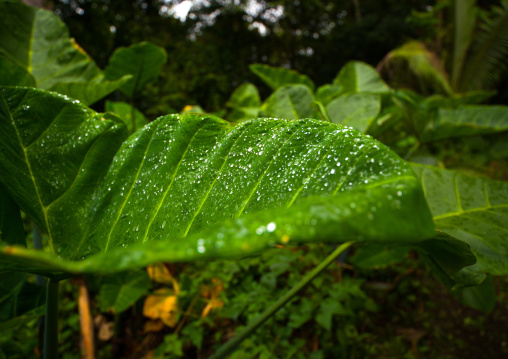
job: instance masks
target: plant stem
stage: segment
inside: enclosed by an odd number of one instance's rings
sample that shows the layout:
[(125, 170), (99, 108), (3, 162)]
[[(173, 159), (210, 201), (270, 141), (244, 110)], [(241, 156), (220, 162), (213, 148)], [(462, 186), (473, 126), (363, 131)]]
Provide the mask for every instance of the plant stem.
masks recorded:
[(290, 290), (263, 313), (259, 316), (240, 333), (231, 340), (220, 347), (218, 351), (208, 359), (212, 359), (223, 358), (234, 351), (239, 344), (273, 315), (277, 311), (282, 307), (318, 275), (344, 251), (355, 242), (345, 242), (335, 249), (331, 254), (309, 273), (295, 286)]
[(44, 333), (44, 352), (43, 359), (56, 359), (58, 356), (58, 312), (59, 294), (58, 296), (59, 288), (59, 280), (49, 279), (47, 280), (46, 297), (46, 307)]

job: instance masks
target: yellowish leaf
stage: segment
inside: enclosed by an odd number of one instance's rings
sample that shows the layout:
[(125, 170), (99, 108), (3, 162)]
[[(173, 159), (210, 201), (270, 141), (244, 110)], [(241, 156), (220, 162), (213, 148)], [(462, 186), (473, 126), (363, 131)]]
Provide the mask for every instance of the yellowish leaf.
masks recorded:
[(176, 294), (177, 296), (180, 292), (179, 284), (176, 280), (171, 274), (167, 267), (161, 263), (150, 265), (147, 268), (147, 272), (151, 280), (156, 282), (165, 284), (172, 283), (175, 295)]
[(219, 280), (213, 277), (212, 282), (212, 286), (205, 286), (201, 288), (201, 292), (204, 297), (209, 299), (207, 304), (201, 314), (202, 319), (207, 316), (211, 310), (223, 307), (224, 304), (219, 298), (220, 293), (222, 292), (224, 288), (223, 283)]
[(161, 288), (145, 298), (143, 310), (143, 315), (152, 319), (160, 319), (165, 324), (170, 327), (176, 326), (177, 322), (177, 313), (178, 309), (177, 296), (170, 288)]

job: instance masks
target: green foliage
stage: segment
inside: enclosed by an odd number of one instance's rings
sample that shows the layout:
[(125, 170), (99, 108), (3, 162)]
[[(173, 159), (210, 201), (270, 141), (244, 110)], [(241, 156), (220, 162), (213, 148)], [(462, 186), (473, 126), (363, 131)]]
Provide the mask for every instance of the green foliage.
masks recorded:
[(167, 55), (164, 49), (148, 42), (142, 42), (126, 48), (120, 48), (116, 50), (111, 57), (108, 65), (104, 71), (105, 75), (111, 82), (122, 78), (126, 75), (131, 75), (130, 79), (119, 88), (127, 97), (134, 97), (145, 84), (156, 79), (159, 75), (161, 67), (167, 60)]
[[(17, 66), (16, 71), (23, 69), (35, 79), (38, 88), (53, 90), (79, 100), (86, 104), (92, 104), (118, 88), (127, 81), (128, 77), (122, 77), (110, 82), (106, 80), (103, 73), (83, 50), (69, 36), (68, 30), (55, 14), (48, 11), (28, 6), (20, 2), (12, 0), (1, 0), (0, 5), (0, 20), (3, 25), (0, 30), (0, 57), (12, 63), (8, 66)], [(18, 80), (23, 84), (27, 84), (27, 74)]]
[(100, 288), (98, 299), (99, 307), (102, 312), (110, 312), (115, 314), (123, 312), (143, 296), (147, 294), (151, 284), (151, 282), (145, 270), (139, 270), (137, 271), (122, 272), (114, 275), (106, 276)]
[[(114, 114), (122, 120), (125, 124), (129, 133), (134, 133), (136, 128), (141, 128), (148, 124), (148, 120), (146, 118), (141, 112), (134, 108), (129, 104), (124, 102), (118, 101), (115, 102), (111, 101), (106, 101), (105, 106), (105, 110)], [(133, 125), (133, 121), (135, 121), (135, 126)], [(134, 110), (134, 116), (132, 115)]]
[[(37, 90), (6, 88), (2, 89), (3, 104), (1, 120), (10, 140), (3, 143), (3, 153), (16, 153), (15, 157), (1, 157), (2, 181), (18, 203), (47, 234), (53, 257), (21, 248), (3, 247), (3, 268), (31, 271), (109, 272), (132, 268), (163, 260), (185, 260), (243, 255), (254, 252), (277, 243), (323, 240), (341, 242), (344, 238), (371, 241), (416, 241), (433, 236), (431, 219), (417, 181), (407, 165), (381, 144), (353, 130), (314, 120), (293, 121), (260, 119), (235, 126), (216, 118), (189, 114), (181, 119), (175, 115), (163, 117), (151, 123), (119, 146), (125, 138), (125, 131), (119, 120), (98, 114), (72, 101)], [(20, 123), (35, 117), (38, 121), (26, 122), (21, 130)], [(396, 230), (391, 224), (391, 219), (400, 222)], [(18, 172), (26, 175), (12, 180)], [(145, 216), (138, 216), (141, 207)]]
[(496, 181), (485, 178), (473, 178), (459, 173), (421, 165), (413, 165), (413, 168), (421, 180), (427, 199), (433, 215), (436, 228), (464, 242), (468, 243), (477, 260), (476, 264), (459, 273), (459, 281), (464, 281), (469, 284), (479, 283), (473, 274), (480, 274), (480, 283), (485, 272), (495, 275), (508, 275), (506, 243), (506, 214), (508, 203), (508, 188), (506, 182)]
[[(155, 262), (189, 262), (176, 277), (181, 281), (182, 291), (173, 283), (178, 300), (178, 327), (165, 335), (153, 357), (185, 357), (190, 349), (209, 354), (211, 336), (217, 344), (255, 322), (274, 301), (299, 285), (302, 273), (321, 263), (329, 247), (308, 242), (364, 242), (346, 267), (353, 271), (386, 268), (418, 255), (442, 282), (470, 307), (490, 312), (496, 303), (492, 275), (507, 275), (506, 221), (507, 183), (414, 164), (413, 169), (386, 146), (359, 132), (374, 135), (406, 157), (438, 162), (433, 151), (445, 139), (497, 134), (502, 144), (508, 107), (479, 105), (493, 93), (479, 92), (426, 98), (407, 90), (391, 90), (375, 69), (360, 61), (346, 63), (332, 82), (316, 89), (310, 78), (292, 70), (254, 63), (249, 69), (274, 91), (263, 102), (255, 85), (245, 82), (232, 94), (223, 113), (230, 122), (205, 114), (200, 106), (186, 106), (180, 115), (167, 115), (150, 122), (135, 107), (153, 86), (142, 87), (158, 78), (167, 57), (164, 48), (145, 42), (116, 50), (103, 73), (69, 36), (65, 25), (52, 14), (9, 0), (0, 1), (0, 17), (7, 24), (0, 32), (0, 127), (5, 138), (0, 145), (0, 270), (13, 273), (0, 273), (0, 329), (33, 326), (44, 303), (40, 289), (25, 272), (43, 274), (56, 280), (78, 274), (110, 274), (103, 278), (95, 277), (96, 310), (115, 316), (117, 334), (121, 312), (135, 316), (138, 301), (147, 294), (152, 284), (142, 267)], [(348, 357), (366, 355), (365, 336), (357, 329), (361, 317), (380, 309), (367, 294), (365, 280), (342, 274), (342, 267), (334, 266), (269, 319), (271, 326), (259, 328), (232, 357)], [(470, 49), (474, 17), (468, 17), (456, 30), (454, 82), (468, 64), (464, 59)], [(71, 352), (79, 318), (74, 297), (65, 295), (61, 353)], [(118, 116), (97, 113), (74, 100), (33, 87), (46, 88), (91, 104), (119, 87), (131, 103), (106, 101), (106, 109)], [(46, 233), (44, 250), (28, 249), (19, 208)], [(225, 90), (220, 76), (208, 72), (202, 77), (212, 91)], [(492, 26), (484, 34), (503, 28), (504, 10), (496, 7), (497, 15), (485, 20)], [(431, 65), (435, 58), (422, 47), (415, 47), (420, 57), (410, 66)], [(0, 350), (0, 356), (15, 357), (24, 350), (13, 346)], [(21, 339), (10, 333), (0, 335), (0, 344)], [(229, 11), (223, 19), (238, 21), (241, 12)], [(476, 16), (473, 1), (462, 9)], [(208, 283), (221, 283), (211, 296)], [(497, 58), (504, 50), (500, 47), (489, 55)], [(362, 18), (359, 6), (355, 10), (359, 27)], [(194, 55), (208, 60), (206, 50)], [(192, 63), (192, 72), (204, 70)], [(396, 286), (376, 283), (377, 288)], [(284, 3), (288, 14), (292, 5)], [(335, 10), (327, 6), (325, 15)], [(216, 263), (199, 259), (219, 259)]]
[(313, 82), (306, 75), (302, 75), (295, 71), (289, 69), (272, 67), (267, 65), (259, 64), (254, 64), (249, 66), (250, 70), (259, 77), (274, 91), (285, 85), (294, 84), (300, 84), (308, 86), (313, 92), (315, 87)]

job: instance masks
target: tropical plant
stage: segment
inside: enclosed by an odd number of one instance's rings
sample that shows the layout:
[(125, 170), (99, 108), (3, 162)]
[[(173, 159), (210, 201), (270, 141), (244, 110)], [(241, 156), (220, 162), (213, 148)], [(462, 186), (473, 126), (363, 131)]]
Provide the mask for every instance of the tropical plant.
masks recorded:
[[(504, 130), (506, 126), (502, 120), (495, 124), (485, 121), (476, 131), (470, 128), (471, 121), (488, 112), (495, 116), (506, 113), (505, 107), (463, 107), (463, 118), (450, 117), (446, 109), (475, 102), (476, 96), (424, 99), (411, 92), (390, 90), (371, 66), (355, 61), (343, 67), (334, 81), (315, 90), (309, 78), (288, 70), (257, 65), (252, 68), (276, 91), (262, 104), (255, 86), (243, 85), (233, 95), (228, 105), (231, 118), (242, 123), (237, 125), (208, 114), (165, 115), (136, 130), (129, 138), (125, 123), (112, 114), (98, 113), (73, 98), (35, 87), (30, 66), (17, 66), (0, 91), (0, 125), (4, 138), (0, 145), (0, 270), (6, 279), (0, 287), (3, 327), (29, 321), (41, 313), (40, 289), (26, 283), (25, 272), (47, 277), (44, 357), (57, 357), (58, 329), (58, 289), (60, 280), (83, 275), (114, 274), (104, 280), (99, 297), (102, 310), (121, 312), (148, 291), (149, 282), (144, 271), (125, 272), (161, 262), (182, 262), (246, 257), (281, 245), (328, 241), (339, 247), (214, 355), (221, 357), (229, 352), (291, 299), (352, 244), (359, 248), (356, 258), (366, 263), (373, 253), (380, 254), (387, 248), (400, 254), (412, 248), (420, 253), (443, 283), (454, 290), (467, 286), (489, 284), (488, 275), (508, 275), (505, 235), (508, 188), (504, 182), (475, 178), (437, 168), (408, 164), (385, 145), (359, 131), (382, 134), (400, 123), (412, 124), (415, 134), (430, 140)], [(107, 71), (110, 80), (122, 79), (122, 88), (130, 97), (141, 84), (157, 76), (157, 68), (138, 66), (139, 77), (133, 69), (112, 71), (116, 63), (129, 64), (112, 60)], [(24, 236), (20, 210), (44, 232), (47, 243), (42, 250), (34, 247)], [(144, 55), (154, 49), (154, 62), (160, 65), (165, 55), (147, 43), (117, 52), (113, 58), (142, 49), (141, 63), (152, 57)], [(181, 349), (174, 336), (168, 336), (160, 353), (179, 353)], [(420, 110), (439, 114), (432, 129), (425, 132), (429, 122), (419, 123)], [(25, 8), (20, 3), (4, 0), (0, 7), (16, 14)], [(170, 278), (174, 289), (154, 292), (173, 302), (180, 289)], [(3, 44), (3, 56), (11, 62), (13, 48)], [(32, 293), (21, 307), (11, 304)], [(42, 11), (30, 24), (48, 16)], [(130, 294), (114, 296), (124, 287)], [(79, 88), (87, 88), (88, 81), (82, 80)], [(326, 328), (330, 318), (319, 319)], [(128, 82), (134, 72), (134, 87)], [(63, 85), (52, 90), (76, 87)], [(158, 300), (148, 296), (146, 303)]]
[[(505, 59), (508, 54), (508, 4), (507, 0), (502, 0), (499, 6), (492, 6), (489, 10), (485, 10), (476, 5), (476, 0), (440, 0), (433, 11), (436, 17), (443, 17), (443, 11), (447, 20), (448, 31), (444, 32), (438, 30), (435, 43), (429, 43), (413, 40), (389, 52), (377, 67), (384, 72), (396, 82), (411, 86), (408, 82), (402, 80), (408, 70), (416, 76), (416, 83), (414, 87), (426, 94), (436, 92), (448, 94), (482, 90), (492, 90), (506, 71), (506, 63)], [(453, 34), (450, 38), (443, 38), (443, 34)]]

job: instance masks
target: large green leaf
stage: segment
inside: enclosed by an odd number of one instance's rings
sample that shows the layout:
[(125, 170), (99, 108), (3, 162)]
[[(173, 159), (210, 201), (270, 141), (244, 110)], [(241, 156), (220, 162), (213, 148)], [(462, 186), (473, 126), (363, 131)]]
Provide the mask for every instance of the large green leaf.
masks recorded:
[(341, 242), (350, 240), (386, 242), (416, 242), (434, 236), (432, 219), (417, 179), (407, 164), (382, 144), (352, 129), (313, 119), (295, 120), (258, 119), (236, 126), (215, 117), (190, 114), (184, 116), (172, 115), (159, 118), (134, 134), (117, 150), (118, 142), (124, 139), (125, 133), (118, 121), (94, 112), (65, 98), (36, 90), (8, 88), (0, 90), (0, 126), (7, 140), (0, 143), (0, 178), (18, 204), (47, 232), (51, 246), (49, 253), (13, 246), (0, 246), (0, 270), (27, 271), (55, 275), (59, 272), (113, 272), (137, 267), (160, 261), (183, 261), (201, 258), (224, 258), (257, 252), (277, 243), (318, 241)]
[(302, 84), (307, 86), (313, 91), (315, 86), (311, 79), (305, 75), (300, 74), (296, 71), (280, 67), (273, 67), (268, 65), (262, 64), (253, 64), (249, 65), (249, 69), (258, 76), (274, 91), (283, 86), (291, 84)]
[(100, 115), (72, 100), (40, 90), (17, 88), (2, 88), (0, 92), (0, 130), (2, 137), (0, 156), (0, 180), (8, 189), (12, 197), (18, 204), (48, 235), (49, 243), (53, 252), (67, 258), (74, 258), (76, 254), (76, 245), (82, 241), (88, 229), (88, 214), (98, 184), (106, 173), (114, 153), (126, 136), (125, 126), (117, 119), (109, 115)]
[[(484, 178), (470, 177), (454, 171), (444, 170), (438, 168), (413, 164), (412, 166), (422, 182), (427, 200), (433, 215), (436, 228), (458, 239), (468, 243), (477, 259), (477, 263), (461, 272), (488, 273), (495, 275), (508, 275), (508, 183)], [(477, 279), (481, 280), (483, 276), (479, 275)]]
[(262, 106), (262, 113), (266, 116), (278, 118), (293, 119), (300, 119), (310, 117), (316, 117), (314, 108), (311, 105), (314, 100), (314, 96), (308, 86), (302, 85), (291, 85), (284, 85), (274, 92), (265, 102)]
[(11, 61), (4, 57), (0, 56), (0, 86), (22, 86), (35, 87), (35, 81), (34, 77), (30, 74), (23, 68), (17, 65)]
[(334, 84), (341, 86), (343, 92), (359, 92), (382, 93), (390, 92), (390, 89), (384, 82), (377, 71), (373, 68), (365, 63), (357, 61), (351, 61), (346, 64), (340, 71), (334, 80)]
[(337, 98), (329, 103), (326, 107), (327, 112), (331, 121), (337, 123), (353, 127), (359, 131), (365, 133), (371, 124), (381, 111), (381, 103), (380, 96), (376, 94), (360, 93), (348, 93)]
[(132, 97), (147, 83), (156, 79), (159, 75), (161, 66), (167, 61), (167, 55), (164, 49), (156, 45), (149, 42), (142, 42), (127, 47), (117, 49), (109, 59), (109, 63), (105, 70), (106, 77), (110, 80), (117, 80), (122, 78), (126, 75), (132, 75), (132, 78), (119, 88), (129, 97)]
[(425, 132), (421, 138), (426, 141), (436, 140), (453, 137), (469, 136), (474, 135), (500, 132), (508, 130), (508, 106), (480, 105), (473, 105), (469, 106), (460, 106), (455, 109), (438, 109), (437, 116), (433, 123), (427, 127)]
[[(101, 71), (83, 50), (69, 36), (68, 30), (63, 22), (52, 12), (28, 6), (19, 1), (9, 0), (0, 0), (0, 55), (6, 58), (25, 70), (35, 78), (37, 87), (57, 91), (88, 104), (92, 103), (116, 89), (128, 79), (124, 78), (114, 82), (106, 81)], [(20, 83), (16, 85), (26, 85), (26, 83)]]

